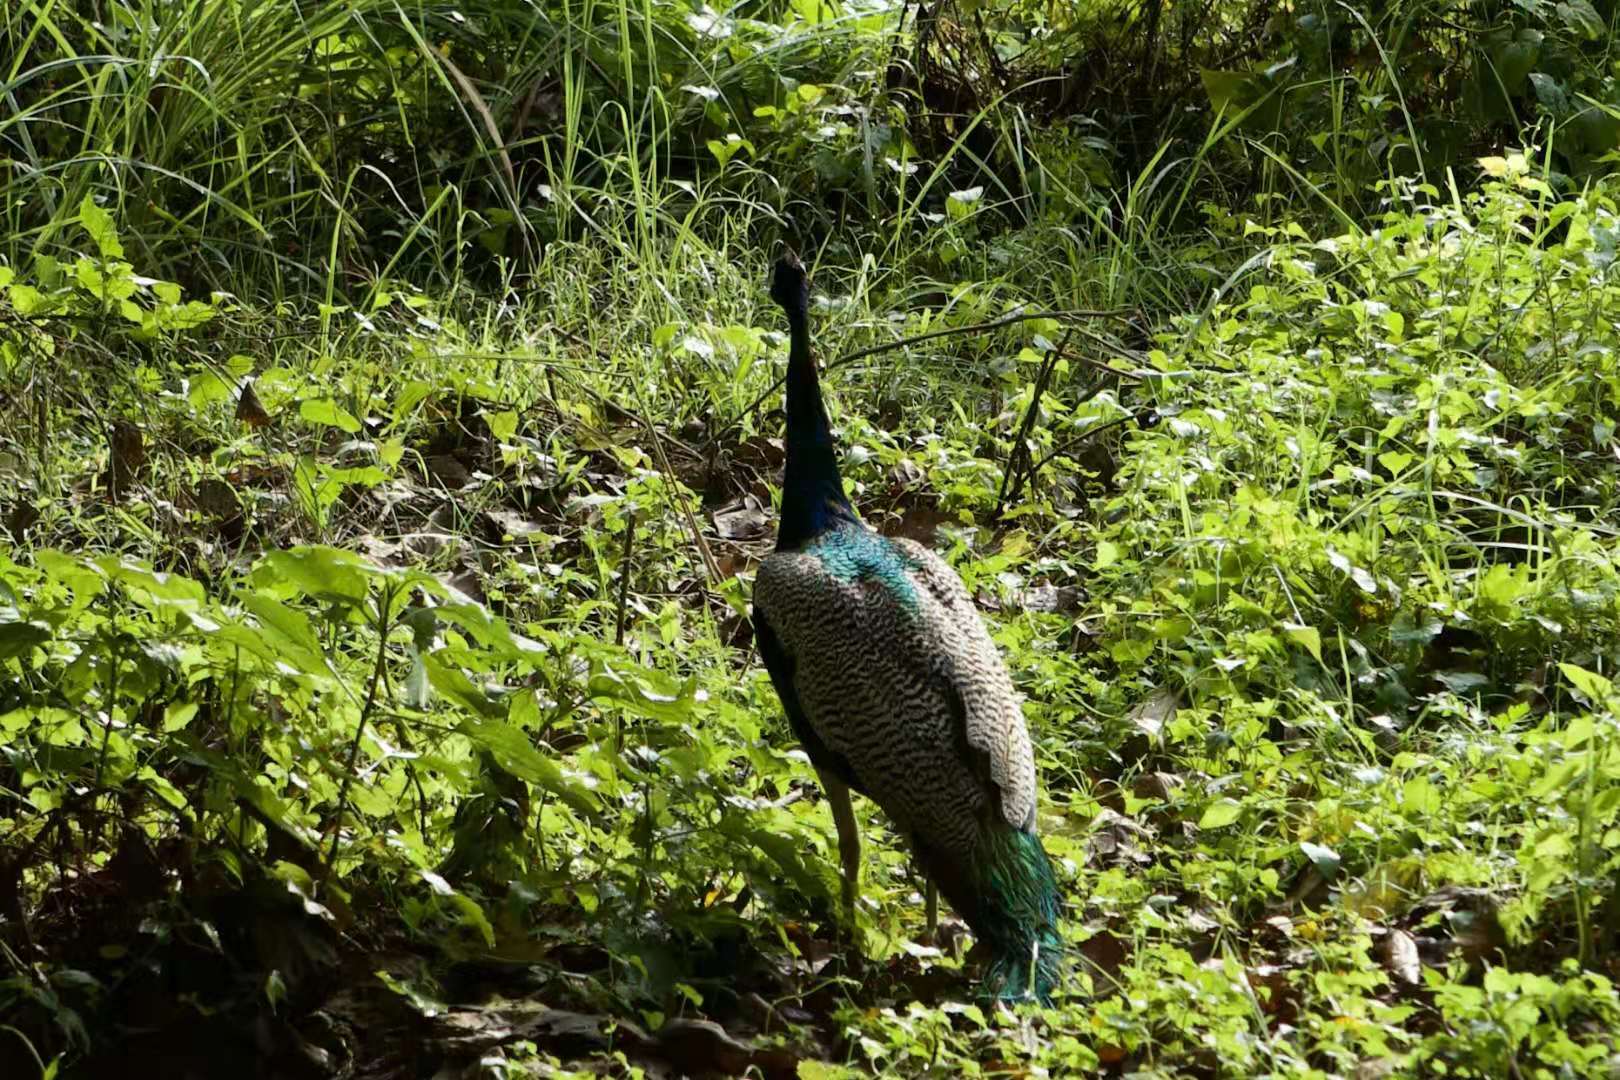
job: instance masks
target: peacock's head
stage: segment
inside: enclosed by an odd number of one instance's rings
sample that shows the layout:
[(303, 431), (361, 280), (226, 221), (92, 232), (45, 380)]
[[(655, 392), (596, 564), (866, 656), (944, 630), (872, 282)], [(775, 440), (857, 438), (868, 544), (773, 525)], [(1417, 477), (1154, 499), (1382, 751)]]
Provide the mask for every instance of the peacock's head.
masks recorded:
[(774, 265), (770, 291), (773, 300), (787, 311), (802, 311), (808, 307), (808, 280), (803, 266), (798, 258), (792, 251), (787, 251)]

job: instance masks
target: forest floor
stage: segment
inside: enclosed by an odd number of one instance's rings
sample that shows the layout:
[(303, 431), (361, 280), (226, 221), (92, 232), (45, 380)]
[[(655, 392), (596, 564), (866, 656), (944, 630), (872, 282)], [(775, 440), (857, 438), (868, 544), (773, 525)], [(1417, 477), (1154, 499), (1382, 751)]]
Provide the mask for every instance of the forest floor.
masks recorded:
[[(11, 838), (1, 870), (8, 951), (6, 1073), (126, 1074), (132, 1060), (172, 1076), (730, 1075), (1611, 1076), (1619, 1069), (1620, 571), (1613, 203), (1606, 190), (1551, 204), (1516, 160), (1476, 197), (1395, 207), (1376, 231), (1249, 236), (1255, 252), (1203, 308), (1146, 328), (1131, 311), (1065, 312), (1022, 321), (995, 287), (934, 307), (831, 266), (815, 276), (818, 341), (851, 490), (866, 521), (932, 543), (963, 573), (1023, 693), (1044, 782), (1039, 824), (1064, 886), (1071, 977), (1050, 1008), (978, 1004), (960, 923), (927, 941), (910, 861), (868, 804), (860, 922), (865, 968), (849, 968), (835, 942), (836, 851), (830, 818), (750, 645), (747, 582), (771, 541), (779, 471), (781, 326), (763, 291), (766, 254), (669, 256), (657, 282), (603, 272), (601, 252), (558, 245), (521, 305), (487, 312), (427, 295), (377, 296), (369, 312), (293, 317), (136, 281), (111, 222), (85, 206), (86, 264), (9, 345), (34, 397), (6, 390), (7, 553), (0, 555), (0, 659)], [(103, 301), (107, 281), (126, 282), (155, 329), (116, 358), (67, 328)]]
[[(1620, 23), (1591, 3), (895, 3), (890, 0), (603, 0), (102, 0), (0, 4), (0, 1076), (513, 1077), (517, 1076), (1527, 1078), (1620, 1077), (1620, 181)], [(773, 543), (781, 480), (784, 325), (764, 283), (785, 240), (811, 268), (814, 335), (850, 498), (873, 528), (930, 544), (962, 575), (1021, 692), (1042, 780), (1037, 822), (1062, 888), (1067, 977), (1049, 1005), (983, 1002), (969, 934), (949, 913), (932, 936), (907, 848), (864, 800), (858, 962), (838, 942), (837, 842), (828, 808), (755, 652), (749, 613), (753, 573)]]

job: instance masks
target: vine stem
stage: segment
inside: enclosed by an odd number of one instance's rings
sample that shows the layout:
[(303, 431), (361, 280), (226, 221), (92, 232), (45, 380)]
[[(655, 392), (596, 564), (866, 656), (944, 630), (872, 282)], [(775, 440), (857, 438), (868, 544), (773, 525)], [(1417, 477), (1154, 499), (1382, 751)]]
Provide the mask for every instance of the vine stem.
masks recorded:
[[(968, 336), (985, 333), (1023, 322), (1042, 319), (1112, 319), (1128, 323), (1127, 314), (1122, 310), (1068, 309), (1064, 310), (1016, 311), (995, 319), (975, 324), (945, 328), (872, 346), (844, 354), (820, 366), (824, 373), (868, 357), (905, 348), (912, 345), (944, 337)], [(769, 389), (754, 399), (727, 427), (713, 437), (740, 425), (742, 418), (755, 412), (769, 399), (780, 392), (786, 381), (785, 374), (775, 380)]]
[(321, 874), (321, 882), (326, 881), (331, 875), (339, 849), (342, 829), (341, 819), (345, 809), (363, 736), (375, 707), (385, 668), (389, 626), (389, 612), (394, 594), (392, 586), (384, 585), (381, 591), (378, 609), (378, 646), (374, 665), (361, 715), (349, 747), (341, 779), (337, 800), (338, 820), (334, 828), (330, 847)]
[(1009, 452), (998, 492), (994, 518), (1000, 520), (1008, 498), (1016, 498), (1022, 486), (1022, 474), (1020, 467), (1023, 463), (1034, 461), (1026, 445), (1058, 356), (1064, 355), (1064, 349), (1073, 333), (1072, 327), (1064, 336), (1055, 349), (1049, 351), (1043, 359), (1033, 387), (1032, 396)]

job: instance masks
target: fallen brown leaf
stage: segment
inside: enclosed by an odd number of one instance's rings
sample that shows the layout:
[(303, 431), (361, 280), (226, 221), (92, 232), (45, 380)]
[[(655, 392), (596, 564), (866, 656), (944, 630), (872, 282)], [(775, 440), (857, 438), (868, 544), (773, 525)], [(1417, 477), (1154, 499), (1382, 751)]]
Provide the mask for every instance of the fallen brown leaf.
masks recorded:
[(732, 1036), (717, 1023), (707, 1020), (671, 1019), (659, 1031), (651, 1049), (685, 1074), (697, 1076), (741, 1076), (754, 1070), (768, 1078), (780, 1077), (790, 1080), (797, 1075), (798, 1056), (781, 1049), (756, 1049)]
[(428, 456), (423, 460), (428, 476), (448, 490), (456, 491), (465, 487), (471, 481), (471, 471), (454, 454), (442, 453)]
[(1181, 778), (1168, 772), (1155, 771), (1141, 774), (1133, 784), (1133, 794), (1139, 799), (1154, 799), (1169, 802), (1184, 783)]
[(240, 389), (234, 418), (253, 429), (263, 428), (270, 424), (271, 418), (257, 396), (252, 379), (245, 379)]
[(204, 477), (197, 485), (193, 493), (192, 504), (199, 511), (212, 518), (225, 518), (241, 513), (241, 505), (235, 490), (229, 483), (217, 477)]
[(722, 539), (739, 541), (759, 539), (769, 534), (769, 517), (757, 499), (750, 495), (745, 495), (725, 506), (713, 511), (712, 515), (717, 533)]
[(1150, 739), (1156, 740), (1160, 738), (1165, 725), (1173, 719), (1179, 707), (1179, 696), (1174, 689), (1162, 688), (1135, 706), (1127, 718), (1136, 728)]
[(1105, 928), (1101, 928), (1079, 945), (1078, 951), (1090, 972), (1107, 980), (1113, 980), (1130, 955), (1130, 944)]
[(1079, 611), (1083, 597), (1082, 591), (1077, 587), (1069, 585), (1059, 586), (1047, 582), (1027, 589), (1022, 594), (1021, 599), (1024, 610), (1039, 613), (1073, 614)]
[(889, 537), (905, 537), (930, 547), (934, 545), (939, 524), (953, 520), (953, 516), (940, 510), (937, 505), (929, 501), (919, 501), (906, 507), (898, 518), (888, 517), (881, 522), (879, 531)]
[(132, 486), (140, 481), (147, 459), (142, 433), (136, 425), (121, 420), (114, 423), (109, 437), (111, 452), (108, 469), (103, 478), (105, 486), (114, 501), (122, 501)]
[(1383, 957), (1385, 965), (1398, 980), (1408, 985), (1417, 986), (1421, 980), (1421, 963), (1417, 944), (1410, 934), (1400, 929), (1390, 929), (1386, 936), (1383, 945)]

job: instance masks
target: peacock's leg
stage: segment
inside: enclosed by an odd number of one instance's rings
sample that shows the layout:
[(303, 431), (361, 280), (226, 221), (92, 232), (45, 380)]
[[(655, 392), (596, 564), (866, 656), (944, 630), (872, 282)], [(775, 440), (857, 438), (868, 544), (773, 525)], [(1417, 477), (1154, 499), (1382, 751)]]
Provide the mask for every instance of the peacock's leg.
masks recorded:
[(917, 838), (914, 834), (910, 839), (915, 868), (924, 885), (923, 891), (925, 902), (926, 926), (927, 939), (933, 941), (937, 935), (938, 893), (935, 881), (929, 874), (927, 864), (922, 855), (922, 849)]
[(858, 889), (860, 858), (860, 844), (857, 825), (853, 812), (849, 787), (829, 772), (818, 770), (820, 782), (828, 797), (837, 830), (842, 870), (842, 921), (846, 935), (855, 940), (855, 903)]

